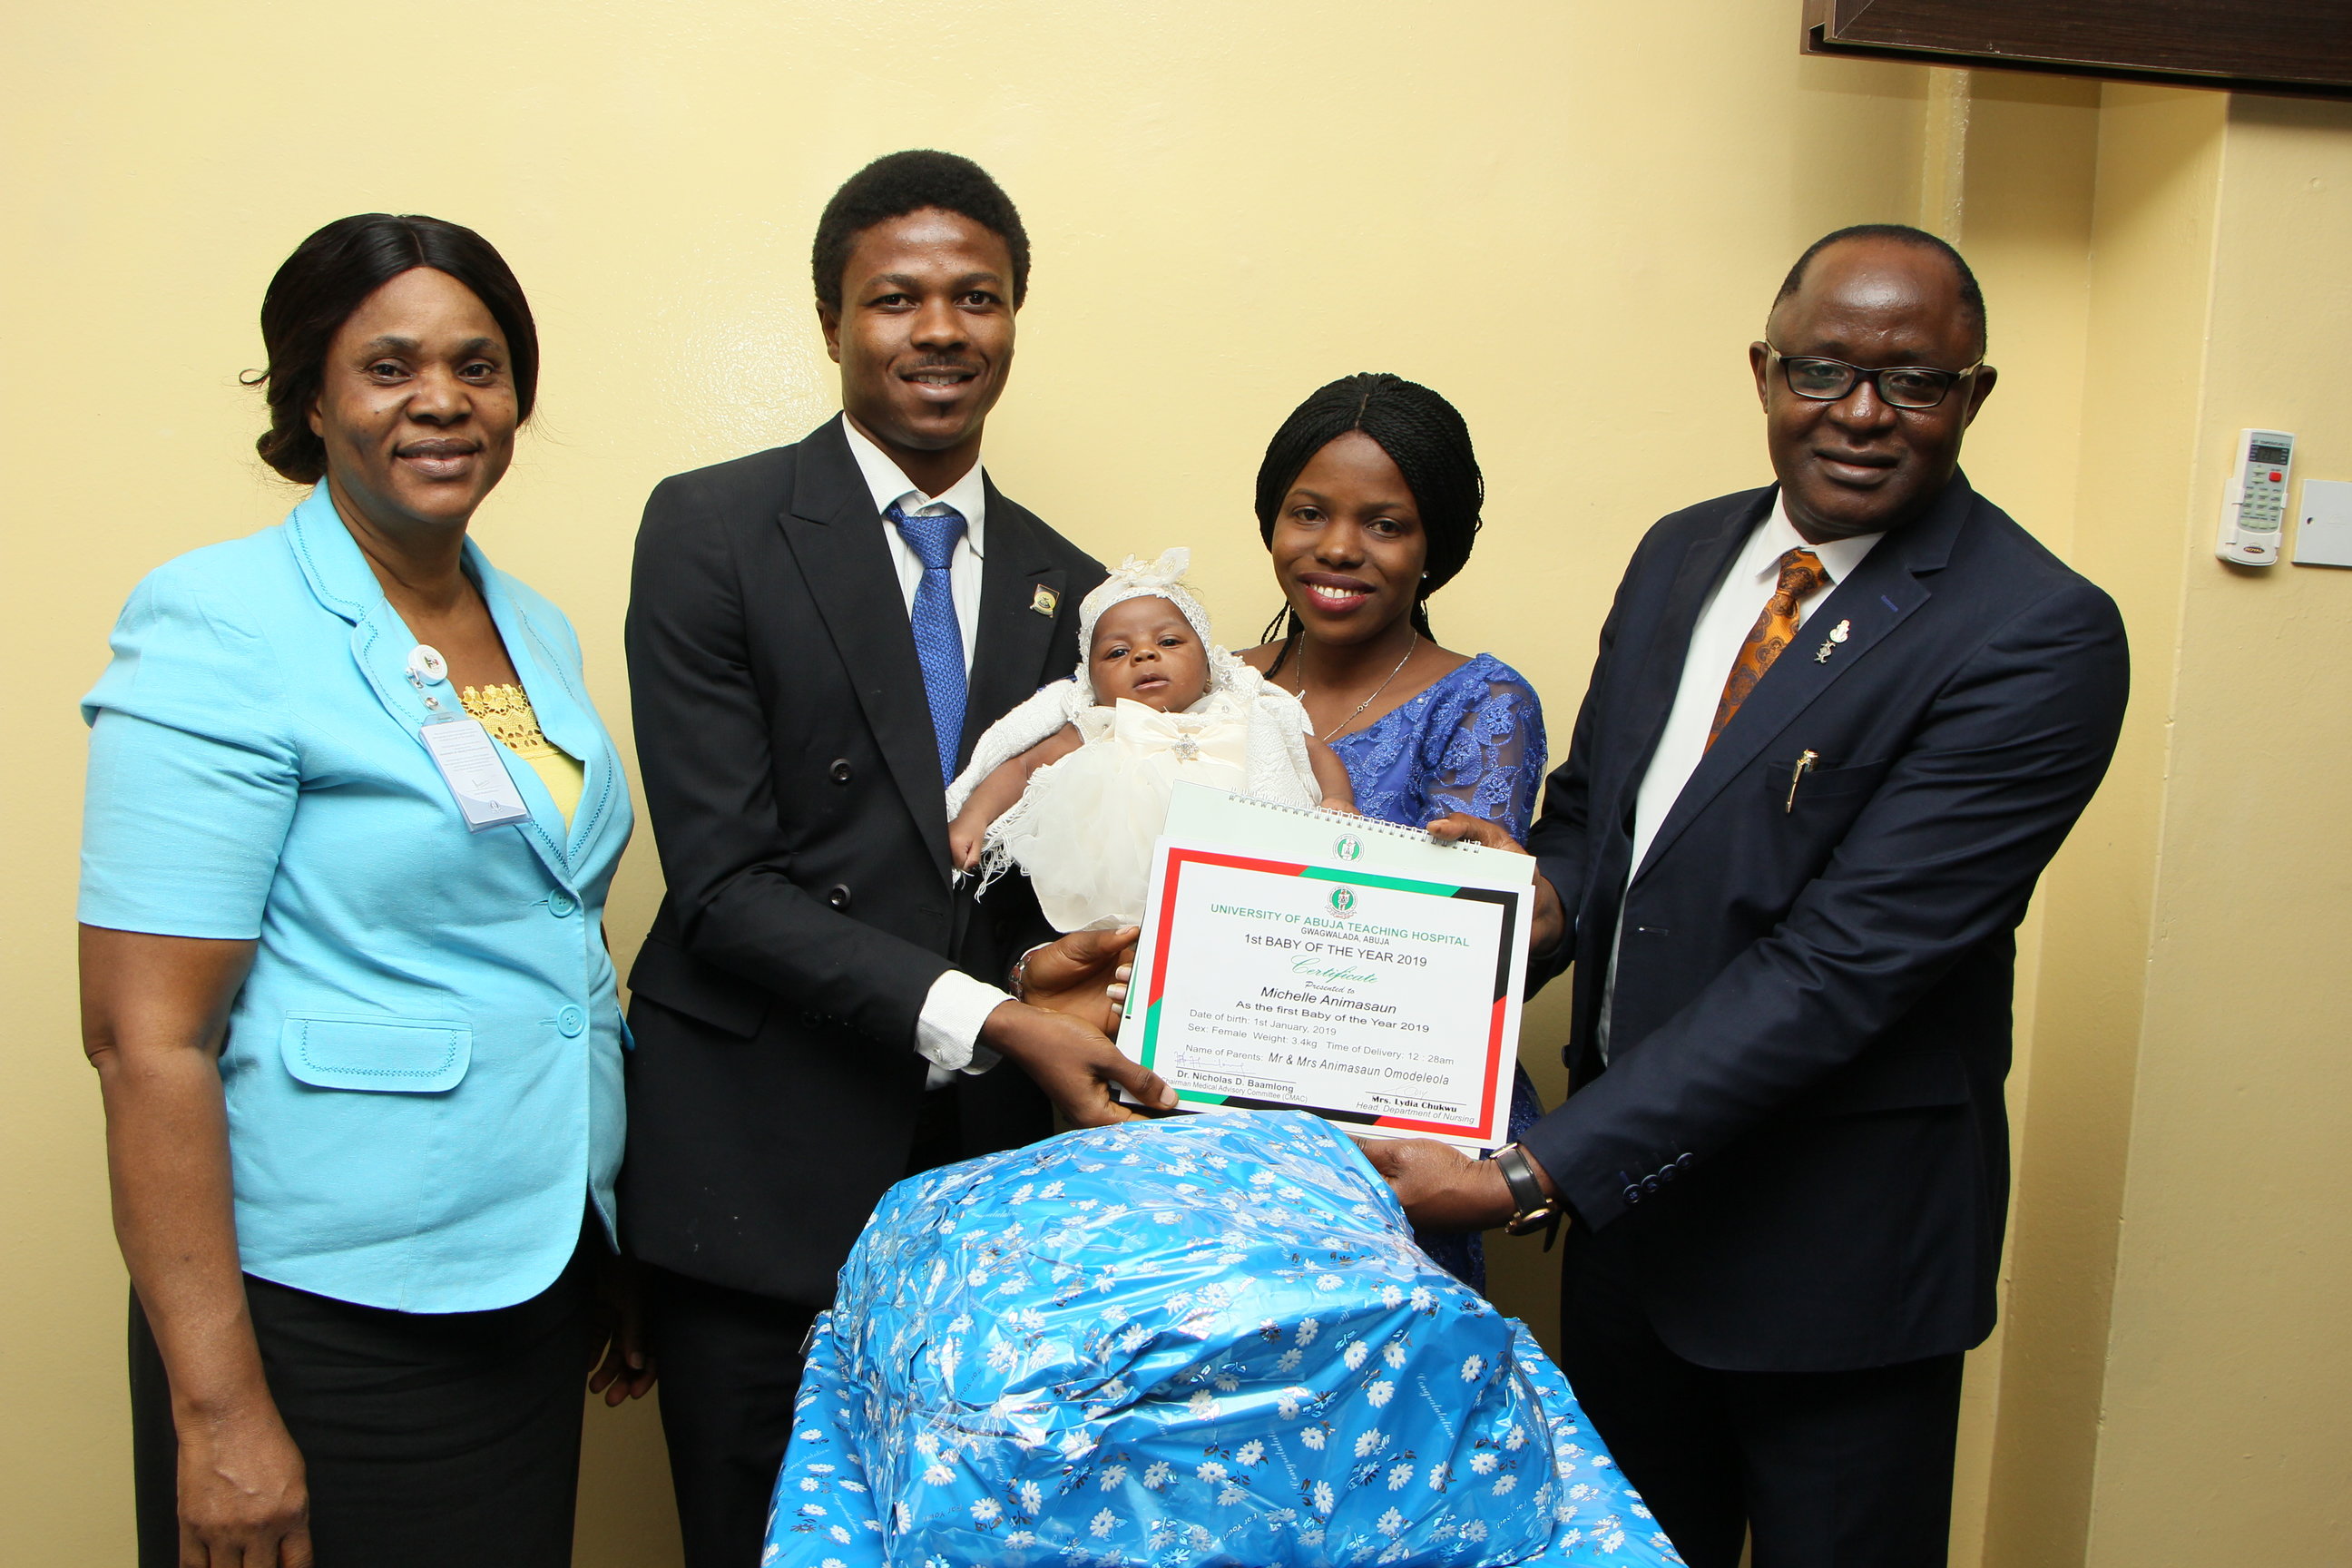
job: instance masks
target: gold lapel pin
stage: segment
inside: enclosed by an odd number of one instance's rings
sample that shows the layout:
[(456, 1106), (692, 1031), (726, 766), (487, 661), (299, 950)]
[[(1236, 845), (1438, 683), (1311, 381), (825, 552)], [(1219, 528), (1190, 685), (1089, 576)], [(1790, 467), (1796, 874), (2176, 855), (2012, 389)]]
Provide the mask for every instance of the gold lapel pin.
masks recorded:
[(1056, 614), (1060, 596), (1053, 588), (1041, 584), (1034, 589), (1030, 608), (1036, 614), (1050, 618)]
[(1815, 656), (1817, 663), (1827, 663), (1837, 647), (1850, 638), (1851, 621), (1842, 619), (1830, 632), (1827, 639), (1822, 644)]

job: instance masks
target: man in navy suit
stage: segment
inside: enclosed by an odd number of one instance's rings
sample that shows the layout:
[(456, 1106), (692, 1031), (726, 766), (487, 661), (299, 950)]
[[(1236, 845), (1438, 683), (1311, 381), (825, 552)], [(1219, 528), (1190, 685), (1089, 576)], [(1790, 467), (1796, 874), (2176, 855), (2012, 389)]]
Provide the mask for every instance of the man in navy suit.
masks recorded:
[[(1980, 291), (1958, 253), (1920, 230), (1874, 225), (1828, 236), (1793, 268), (1750, 354), (1778, 485), (1703, 502), (1657, 522), (1638, 548), (1618, 591), (1566, 763), (1553, 773), (1528, 847), (1538, 860), (1536, 973), (1574, 969), (1570, 1098), (1496, 1161), (1476, 1165), (1432, 1142), (1387, 1145), (1375, 1154), (1418, 1221), (1481, 1227), (1557, 1206), (1565, 1218), (1562, 1359), (1596, 1426), (1693, 1568), (1731, 1568), (1751, 1530), (1757, 1566), (1944, 1563), (1963, 1354), (1991, 1330), (2009, 1178), (2003, 1081), (2010, 1064), (2014, 933), (2040, 874), (2096, 789), (2115, 746), (2128, 687), (2125, 632), (2114, 603), (1971, 489), (1958, 465), (1964, 432), (1993, 388)], [(1456, 817), (1443, 832), (1496, 843), (1488, 826)]]

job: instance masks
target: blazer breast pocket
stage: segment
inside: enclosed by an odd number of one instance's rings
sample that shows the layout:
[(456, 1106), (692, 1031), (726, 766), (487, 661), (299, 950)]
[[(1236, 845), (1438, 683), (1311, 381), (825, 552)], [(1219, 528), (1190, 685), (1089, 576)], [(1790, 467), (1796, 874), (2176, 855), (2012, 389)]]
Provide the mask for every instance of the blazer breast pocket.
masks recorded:
[(1800, 755), (1760, 763), (1759, 772), (1774, 806), (1788, 815), (1806, 814), (1809, 806), (1824, 807), (1834, 802), (1851, 810), (1856, 797), (1867, 795), (1882, 783), (1892, 765), (1894, 758), (1834, 766), (1816, 763), (1805, 768)]
[(281, 1058), (289, 1072), (299, 1081), (318, 1088), (380, 1092), (441, 1092), (454, 1088), (464, 1079), (470, 1064), (471, 1026), (451, 1021), (392, 1019), (315, 1015), (288, 1016), (281, 1028)]

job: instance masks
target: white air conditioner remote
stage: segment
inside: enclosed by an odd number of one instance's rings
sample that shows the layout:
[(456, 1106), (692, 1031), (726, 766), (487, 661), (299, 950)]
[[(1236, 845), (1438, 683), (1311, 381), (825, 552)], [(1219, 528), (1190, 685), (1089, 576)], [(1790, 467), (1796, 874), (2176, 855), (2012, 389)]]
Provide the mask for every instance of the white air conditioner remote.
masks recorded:
[(2290, 433), (2251, 428), (2241, 431), (2235, 470), (2225, 492), (2217, 555), (2223, 561), (2249, 566), (2271, 566), (2280, 559), (2280, 546), (2295, 437)]

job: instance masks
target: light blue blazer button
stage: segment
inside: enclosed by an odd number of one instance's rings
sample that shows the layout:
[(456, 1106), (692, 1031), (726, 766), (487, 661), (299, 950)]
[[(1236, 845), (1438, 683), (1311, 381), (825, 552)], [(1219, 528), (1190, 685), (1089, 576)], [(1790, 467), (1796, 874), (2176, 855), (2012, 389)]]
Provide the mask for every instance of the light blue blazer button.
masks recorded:
[(576, 1005), (566, 1005), (559, 1013), (556, 1020), (560, 1032), (567, 1037), (576, 1037), (583, 1033), (586, 1023), (585, 1013)]
[(552, 915), (559, 918), (568, 917), (575, 912), (578, 907), (575, 900), (566, 893), (559, 889), (551, 894), (548, 900), (548, 908)]

